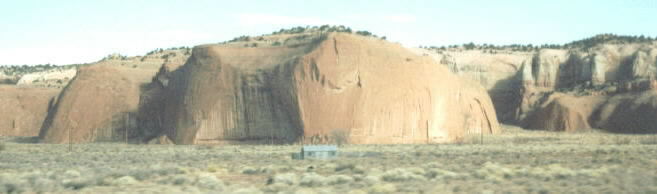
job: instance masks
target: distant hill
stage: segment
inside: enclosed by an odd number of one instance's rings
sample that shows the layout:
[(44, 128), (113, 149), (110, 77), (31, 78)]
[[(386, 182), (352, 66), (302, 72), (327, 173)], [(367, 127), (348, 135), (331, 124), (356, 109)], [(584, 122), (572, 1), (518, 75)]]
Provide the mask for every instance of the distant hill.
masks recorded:
[(601, 34), (588, 38), (571, 42), (564, 45), (563, 46), (567, 48), (579, 48), (586, 49), (602, 44), (615, 44), (638, 43), (646, 43), (655, 41), (657, 38), (642, 35), (638, 36), (617, 35), (613, 34)]
[[(59, 66), (55, 65), (47, 64), (42, 64), (38, 65), (14, 65), (0, 66), (0, 84), (9, 84), (13, 85), (18, 83), (24, 76), (33, 74), (42, 76), (40, 75), (52, 74), (56, 74), (60, 72), (66, 72), (71, 69), (75, 69), (80, 66), (84, 65), (86, 64), (76, 64)], [(63, 83), (60, 81), (59, 83), (55, 81), (53, 87), (61, 87)], [(67, 79), (71, 79), (72, 77), (68, 75)], [(50, 75), (45, 77), (51, 77)], [(40, 77), (38, 76), (32, 76), (35, 77)]]

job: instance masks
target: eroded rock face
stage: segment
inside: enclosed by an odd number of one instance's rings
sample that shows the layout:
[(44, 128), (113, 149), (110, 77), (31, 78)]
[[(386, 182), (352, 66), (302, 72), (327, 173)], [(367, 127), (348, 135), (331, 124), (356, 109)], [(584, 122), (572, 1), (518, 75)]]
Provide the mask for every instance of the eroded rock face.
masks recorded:
[(591, 116), (592, 126), (599, 128), (607, 129), (613, 132), (632, 133), (657, 133), (657, 92), (656, 90), (642, 92), (616, 95), (609, 98), (600, 106), (595, 114)]
[(657, 49), (651, 49), (648, 51), (639, 51), (634, 54), (632, 64), (632, 75), (634, 79), (655, 79), (655, 72), (657, 72)]
[(561, 93), (552, 93), (544, 97), (544, 99), (538, 107), (525, 119), (523, 119), (523, 127), (531, 129), (541, 129), (555, 131), (560, 131), (573, 132), (590, 130), (591, 126), (589, 122), (589, 119), (599, 105), (604, 102), (604, 97), (594, 96), (580, 97), (576, 97)]
[(546, 100), (541, 103), (540, 107), (535, 109), (528, 118), (524, 120), (523, 127), (534, 129), (541, 129), (557, 131), (580, 131), (595, 128), (605, 129), (612, 132), (627, 133), (656, 133), (657, 131), (657, 101), (657, 91), (644, 91), (646, 92), (628, 93), (600, 96), (576, 96), (560, 93), (554, 93), (547, 96)]
[[(583, 107), (572, 107), (567, 101), (579, 101), (580, 97), (586, 97), (609, 100), (621, 94), (625, 94), (627, 99), (639, 100), (641, 92), (657, 90), (657, 45), (653, 43), (630, 43), (626, 44), (601, 44), (588, 49), (573, 48), (569, 49), (541, 49), (529, 52), (515, 51), (500, 51), (472, 50), (459, 51), (455, 49), (433, 53), (435, 59), (455, 72), (478, 82), (485, 86), (495, 85), (487, 88), (495, 105), (497, 113), (504, 122), (536, 128), (564, 131), (575, 131), (581, 128), (589, 127), (606, 129), (612, 131), (621, 130), (609, 124), (594, 124), (598, 123), (608, 123), (614, 120), (620, 123), (631, 122), (628, 117), (595, 117), (588, 109), (602, 109), (603, 104), (594, 104), (584, 112), (580, 111)], [(560, 93), (573, 98), (563, 98), (556, 100), (550, 96)], [(514, 67), (515, 71), (504, 70), (504, 65)], [(619, 109), (636, 110), (628, 107)], [(637, 128), (646, 129), (645, 125)], [(651, 106), (645, 105), (640, 105), (644, 108)]]
[(531, 71), (533, 80), (529, 80), (531, 85), (535, 87), (546, 88), (555, 88), (560, 80), (559, 81), (560, 74), (559, 70), (563, 63), (565, 63), (569, 56), (567, 52), (563, 50), (549, 49), (542, 49), (536, 54), (532, 60), (531, 67)]
[[(494, 104), (496, 113), (499, 119), (505, 121), (513, 120), (520, 95), (518, 92), (519, 88), (522, 84), (522, 75), (526, 76), (527, 81), (533, 81), (531, 65), (534, 54), (531, 52), (521, 52), (503, 51), (497, 52), (477, 50), (443, 51), (439, 53), (432, 52), (420, 49), (413, 50), (419, 54), (431, 56), (439, 63), (445, 65), (455, 74), (469, 79), (479, 83), (487, 90)], [(530, 66), (523, 69), (530, 73), (524, 74), (518, 73), (524, 68), (524, 63)]]
[(79, 69), (76, 76), (62, 92), (58, 102), (48, 114), (46, 121), (42, 125), (40, 137), (44, 143), (81, 143), (99, 141), (139, 141), (144, 139), (148, 134), (137, 125), (140, 101), (148, 101), (148, 98), (142, 99), (142, 94), (152, 93), (152, 87), (147, 86), (156, 74), (161, 65), (180, 65), (189, 57), (186, 48), (155, 51), (143, 57), (110, 57), (95, 63)]
[(163, 112), (165, 133), (177, 144), (224, 143), (232, 141), (300, 141), (329, 140), (341, 134), (351, 143), (428, 143), (457, 141), (470, 133), (497, 133), (500, 129), (489, 97), (484, 89), (474, 82), (464, 81), (427, 57), (420, 57), (400, 46), (376, 39), (338, 33), (314, 37), (308, 43), (292, 46), (253, 48), (238, 48), (219, 45), (208, 45), (196, 47), (186, 64), (173, 73), (166, 89), (166, 106)]
[(46, 117), (50, 106), (54, 101), (60, 90), (56, 89), (42, 88), (23, 88), (12, 86), (0, 86), (0, 118), (0, 136), (38, 136), (42, 123)]
[(136, 125), (133, 112), (137, 109), (139, 93), (139, 88), (128, 75), (115, 68), (107, 66), (90, 66), (80, 68), (76, 77), (63, 91), (54, 109), (49, 113), (49, 117), (43, 124), (41, 136), (44, 143), (72, 143), (99, 141), (117, 141), (125, 138), (126, 133), (134, 133)]
[(164, 113), (167, 101), (166, 100), (169, 82), (175, 71), (185, 62), (174, 62), (163, 64), (160, 69), (151, 82), (143, 86), (140, 96), (138, 113), (137, 116), (137, 121), (139, 132), (138, 137), (143, 141), (149, 141), (158, 136), (163, 136), (164, 121), (165, 123)]
[(61, 88), (65, 87), (72, 78), (75, 77), (76, 72), (77, 72), (75, 68), (71, 68), (67, 69), (56, 69), (47, 71), (39, 72), (32, 73), (23, 75), (18, 81), (15, 85), (26, 87), (38, 87), (57, 88)]
[[(570, 51), (569, 60), (561, 64), (557, 70), (561, 75), (556, 87), (551, 90), (530, 85), (523, 85), (524, 89), (533, 88), (540, 91), (531, 95), (540, 96), (544, 99), (556, 90), (569, 93), (555, 100), (548, 100), (541, 102), (541, 106), (536, 106), (519, 111), (520, 114), (533, 115), (525, 119), (521, 116), (517, 117), (526, 127), (551, 130), (566, 131), (576, 131), (588, 128), (599, 128), (617, 132), (657, 132), (657, 126), (652, 126), (652, 112), (657, 111), (649, 102), (644, 91), (654, 91), (657, 87), (657, 82), (653, 79), (657, 73), (654, 68), (654, 57), (647, 55), (654, 49), (646, 45), (604, 45), (585, 53), (578, 51)], [(521, 102), (520, 109), (529, 105)], [(624, 103), (626, 106), (617, 106)]]

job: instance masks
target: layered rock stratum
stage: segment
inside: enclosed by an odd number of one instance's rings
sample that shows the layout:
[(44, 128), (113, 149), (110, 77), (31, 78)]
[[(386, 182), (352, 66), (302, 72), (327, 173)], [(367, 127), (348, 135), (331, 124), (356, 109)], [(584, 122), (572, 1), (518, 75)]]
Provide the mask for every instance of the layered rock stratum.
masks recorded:
[(17, 86), (26, 87), (31, 87), (54, 88), (61, 88), (65, 87), (72, 78), (76, 76), (77, 70), (74, 68), (70, 68), (68, 69), (57, 69), (38, 72), (23, 75), (16, 83)]
[[(450, 68), (453, 72), (479, 82), (488, 89), (498, 114), (503, 122), (520, 125), (528, 128), (561, 131), (577, 131), (598, 128), (616, 132), (657, 132), (657, 126), (651, 124), (657, 109), (653, 109), (655, 102), (652, 96), (657, 88), (657, 44), (653, 41), (633, 42), (604, 41), (586, 46), (572, 46), (564, 48), (533, 48), (528, 51), (522, 51), (507, 49), (498, 50), (481, 48), (469, 49), (458, 48), (438, 49), (420, 52), (433, 56), (435, 60)], [(601, 35), (597, 39), (614, 39), (607, 36)]]

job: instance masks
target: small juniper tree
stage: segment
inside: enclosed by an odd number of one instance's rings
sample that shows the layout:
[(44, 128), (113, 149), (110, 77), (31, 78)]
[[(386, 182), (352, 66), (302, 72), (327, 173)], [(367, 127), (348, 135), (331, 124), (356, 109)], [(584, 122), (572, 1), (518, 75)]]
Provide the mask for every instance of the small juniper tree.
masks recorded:
[(364, 36), (371, 36), (372, 34), (371, 32), (367, 31), (356, 31), (356, 34)]

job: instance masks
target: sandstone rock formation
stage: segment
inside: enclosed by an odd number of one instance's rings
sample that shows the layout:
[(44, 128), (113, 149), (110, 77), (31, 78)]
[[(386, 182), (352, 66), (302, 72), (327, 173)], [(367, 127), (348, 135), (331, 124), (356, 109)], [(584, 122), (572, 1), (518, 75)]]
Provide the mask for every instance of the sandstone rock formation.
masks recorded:
[(67, 69), (55, 69), (41, 72), (37, 72), (23, 75), (18, 81), (16, 85), (20, 86), (35, 87), (60, 88), (65, 87), (72, 78), (75, 77), (76, 72), (77, 72), (75, 68), (71, 68)]
[(644, 91), (646, 92), (630, 93), (615, 95), (607, 99), (591, 117), (592, 126), (599, 128), (607, 129), (613, 132), (632, 133), (657, 133), (657, 90)]
[(604, 97), (596, 96), (576, 97), (560, 93), (551, 93), (536, 109), (536, 110), (525, 119), (523, 127), (531, 129), (543, 129), (557, 131), (565, 131), (569, 132), (584, 131), (588, 130), (592, 128), (589, 122), (589, 119), (599, 105), (604, 101)]
[(79, 69), (77, 75), (62, 92), (58, 102), (53, 110), (49, 112), (48, 118), (42, 126), (40, 137), (44, 143), (80, 143), (98, 141), (126, 141), (140, 138), (141, 130), (137, 130), (137, 115), (141, 92), (145, 84), (149, 83), (162, 63), (182, 63), (189, 56), (184, 54), (184, 49), (160, 51), (143, 57), (121, 58), (107, 58), (94, 64)]
[(50, 106), (55, 100), (55, 98), (59, 92), (59, 89), (37, 88), (23, 88), (12, 86), (0, 86), (0, 136), (38, 136), (42, 123), (45, 119)]
[[(451, 71), (458, 75), (478, 82), (487, 90), (493, 101), (498, 118), (503, 121), (513, 120), (514, 115), (518, 102), (518, 92), (521, 81), (520, 76), (518, 72), (523, 68), (523, 64), (527, 64), (531, 65), (533, 53), (529, 52), (522, 52), (508, 51), (491, 53), (480, 50), (465, 50), (443, 51), (439, 53), (422, 51), (423, 50), (414, 50), (421, 54), (433, 56), (433, 58), (441, 64), (448, 66)], [(527, 69), (530, 73), (525, 75), (531, 75), (531, 69)]]
[(523, 121), (524, 127), (532, 129), (542, 129), (558, 131), (580, 131), (595, 128), (605, 129), (612, 132), (625, 133), (657, 133), (657, 123), (654, 118), (657, 118), (657, 91), (634, 92), (601, 96), (576, 96), (560, 93), (555, 93), (548, 95), (532, 113)]
[(140, 96), (138, 113), (137, 116), (137, 123), (139, 131), (138, 137), (143, 141), (148, 141), (157, 136), (166, 137), (162, 132), (163, 125), (165, 120), (164, 113), (167, 101), (167, 88), (172, 75), (183, 63), (176, 62), (172, 63), (167, 63), (163, 64), (158, 72), (149, 84), (143, 86)]
[[(649, 44), (639, 45), (627, 44), (629, 45), (601, 45), (587, 51), (572, 50), (566, 55), (567, 59), (555, 61), (556, 67), (546, 71), (559, 72), (558, 78), (550, 83), (557, 87), (552, 88), (545, 84), (525, 84), (521, 87), (525, 90), (535, 90), (542, 91), (532, 95), (544, 98), (550, 95), (551, 91), (557, 90), (566, 92), (572, 97), (566, 97), (553, 101), (547, 100), (552, 105), (527, 109), (518, 113), (534, 116), (526, 121), (522, 115), (516, 117), (525, 127), (557, 130), (574, 131), (587, 128), (600, 128), (617, 132), (644, 132), (648, 131), (657, 132), (657, 126), (650, 126), (649, 122), (643, 122), (640, 126), (611, 124), (608, 123), (622, 123), (629, 124), (639, 120), (653, 120), (650, 114), (630, 114), (640, 110), (644, 113), (657, 110), (646, 104), (645, 95), (640, 92), (654, 90), (654, 78), (657, 73), (654, 69), (657, 65), (646, 53), (654, 52), (654, 46)], [(628, 104), (638, 103), (644, 105), (626, 106), (617, 109), (609, 107), (616, 107), (620, 102), (614, 103), (611, 99), (616, 99), (622, 96)], [(625, 111), (626, 115), (634, 115), (630, 117), (618, 114), (611, 117), (601, 113)], [(530, 101), (521, 101), (520, 106), (532, 106)], [(561, 114), (562, 118), (550, 117)], [(551, 77), (546, 75), (537, 77)], [(606, 103), (599, 103), (606, 100)]]
[(15, 85), (25, 88), (33, 88), (37, 87), (44, 88), (53, 88), (60, 89), (67, 85), (67, 84), (75, 75), (76, 69), (79, 64), (58, 66), (56, 65), (45, 64), (46, 65), (0, 65), (0, 84)]
[(527, 68), (531, 67), (530, 70), (523, 71), (523, 73), (527, 73), (531, 73), (531, 75), (525, 75), (523, 74), (523, 78), (532, 78), (528, 80), (523, 80), (525, 85), (531, 85), (535, 87), (544, 88), (554, 88), (560, 83), (559, 76), (563, 74), (559, 71), (561, 65), (566, 62), (568, 56), (566, 51), (562, 50), (548, 49), (542, 49), (536, 53), (531, 62), (531, 65), (524, 66)]
[(134, 121), (130, 117), (130, 113), (137, 109), (139, 93), (139, 88), (128, 74), (112, 67), (99, 65), (80, 68), (78, 74), (72, 82), (63, 90), (59, 100), (54, 109), (50, 114), (48, 120), (44, 121), (41, 137), (45, 143), (73, 143), (99, 141), (115, 141), (119, 140), (131, 131), (134, 131)]
[(0, 84), (3, 84), (12, 85), (17, 82), (18, 78), (15, 77), (17, 76), (12, 76), (8, 75), (4, 72), (0, 71)]
[[(280, 142), (329, 140), (341, 133), (352, 143), (433, 143), (458, 141), (469, 134), (500, 132), (496, 115), (489, 97), (484, 88), (473, 82), (465, 81), (427, 57), (421, 57), (400, 46), (378, 39), (341, 33), (305, 35), (301, 38), (294, 38), (299, 44), (278, 46), (267, 46), (255, 48), (226, 45), (206, 45), (195, 47), (192, 55), (185, 65), (172, 72), (159, 75), (169, 75), (165, 82), (156, 77), (157, 82), (167, 86), (154, 93), (164, 94), (164, 109), (160, 117), (161, 123), (150, 123), (155, 129), (159, 124), (174, 143), (181, 144), (227, 143), (234, 141), (273, 141)], [(150, 107), (157, 109), (157, 105)]]
[[(657, 44), (650, 42), (626, 43), (608, 42), (585, 47), (569, 47), (565, 49), (534, 49), (522, 51), (500, 50), (495, 51), (447, 49), (426, 53), (433, 55), (438, 62), (449, 67), (452, 71), (476, 81), (487, 87), (502, 121), (531, 128), (565, 131), (575, 131), (586, 128), (599, 128), (618, 132), (657, 131), (657, 127), (653, 127), (649, 124), (621, 129), (621, 125), (612, 123), (632, 123), (638, 119), (651, 119), (650, 115), (652, 110), (646, 92), (657, 90)], [(623, 112), (637, 117), (600, 115), (601, 112)], [(622, 95), (623, 103), (637, 105), (616, 107), (619, 103), (609, 103), (614, 99), (620, 99)], [(637, 111), (650, 114), (632, 114)], [(506, 65), (513, 68), (502, 68)]]
[(30, 66), (24, 65), (22, 66), (0, 66), (0, 136), (38, 136), (41, 128), (42, 123), (46, 117), (48, 112), (56, 102), (56, 98), (61, 90), (75, 74), (75, 66), (67, 66), (63, 67), (47, 65), (40, 65)]

